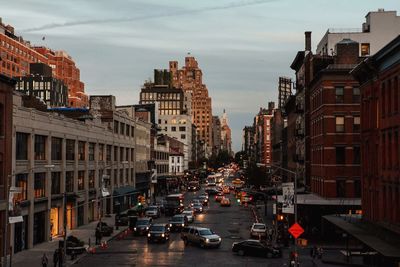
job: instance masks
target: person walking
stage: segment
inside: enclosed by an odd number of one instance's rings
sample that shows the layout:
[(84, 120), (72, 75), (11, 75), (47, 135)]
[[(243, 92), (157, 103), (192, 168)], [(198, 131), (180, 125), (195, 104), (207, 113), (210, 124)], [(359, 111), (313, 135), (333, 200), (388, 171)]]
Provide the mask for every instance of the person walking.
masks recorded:
[(42, 257), (42, 267), (47, 267), (48, 263), (48, 259), (46, 255), (46, 253), (44, 253)]
[(59, 249), (56, 249), (54, 252), (53, 257), (53, 261), (54, 267), (57, 267), (59, 259)]

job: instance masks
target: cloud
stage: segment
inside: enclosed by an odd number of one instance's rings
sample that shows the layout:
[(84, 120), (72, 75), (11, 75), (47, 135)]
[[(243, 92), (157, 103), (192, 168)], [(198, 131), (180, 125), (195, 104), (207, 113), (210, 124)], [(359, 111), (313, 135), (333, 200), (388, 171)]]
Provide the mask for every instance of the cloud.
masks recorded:
[(101, 19), (83, 20), (71, 21), (60, 23), (54, 23), (46, 24), (41, 26), (29, 28), (22, 30), (23, 33), (32, 32), (51, 29), (74, 26), (83, 25), (95, 24), (112, 23), (138, 21), (142, 20), (159, 18), (164, 17), (168, 17), (181, 16), (190, 14), (201, 13), (211, 11), (223, 10), (227, 9), (238, 8), (248, 6), (259, 5), (277, 1), (279, 0), (241, 0), (243, 1), (233, 2), (218, 6), (212, 6), (194, 9), (184, 10), (170, 11), (163, 13), (149, 15), (145, 15), (132, 17), (110, 18)]

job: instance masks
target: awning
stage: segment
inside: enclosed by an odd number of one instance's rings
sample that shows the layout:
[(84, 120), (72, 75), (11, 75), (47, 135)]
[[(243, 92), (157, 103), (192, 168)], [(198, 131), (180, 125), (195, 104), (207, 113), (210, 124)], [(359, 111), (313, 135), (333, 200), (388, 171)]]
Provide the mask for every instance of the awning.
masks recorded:
[(377, 235), (374, 235), (373, 231), (367, 230), (357, 226), (356, 224), (345, 220), (343, 216), (327, 215), (322, 217), (334, 225), (352, 236), (372, 249), (373, 249), (382, 255), (386, 257), (395, 258), (400, 258), (400, 246), (395, 246), (378, 237)]
[(113, 195), (116, 196), (122, 196), (137, 193), (141, 193), (133, 186), (125, 186), (123, 187), (115, 188), (113, 192)]
[[(357, 198), (352, 199), (348, 198), (323, 198), (318, 195), (314, 194), (297, 194), (297, 204), (300, 205), (325, 205), (346, 206), (361, 206), (361, 199)], [(278, 202), (281, 203), (283, 198), (282, 195), (278, 195)]]

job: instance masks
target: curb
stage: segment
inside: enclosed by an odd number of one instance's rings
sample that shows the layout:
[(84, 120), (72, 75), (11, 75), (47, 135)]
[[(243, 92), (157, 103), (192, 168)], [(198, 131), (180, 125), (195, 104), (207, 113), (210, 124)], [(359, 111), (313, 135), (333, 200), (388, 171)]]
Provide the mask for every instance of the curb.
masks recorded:
[[(78, 257), (72, 261), (68, 263), (68, 262), (64, 265), (67, 266), (71, 266), (77, 263), (83, 258), (89, 254), (88, 252), (85, 252)], [(123, 229), (119, 228), (122, 229), (114, 235), (110, 237), (107, 241), (107, 242), (111, 241), (115, 239), (123, 232), (129, 228), (127, 227), (126, 227)], [(96, 249), (100, 247), (100, 245), (95, 245), (94, 248), (96, 248)]]

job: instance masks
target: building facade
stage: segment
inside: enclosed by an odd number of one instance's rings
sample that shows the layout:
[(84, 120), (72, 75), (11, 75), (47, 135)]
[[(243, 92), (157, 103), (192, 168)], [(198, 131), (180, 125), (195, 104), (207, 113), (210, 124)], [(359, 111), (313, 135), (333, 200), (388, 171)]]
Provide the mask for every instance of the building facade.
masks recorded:
[(207, 87), (202, 80), (202, 70), (199, 68), (198, 63), (195, 58), (191, 56), (187, 56), (185, 59), (185, 65), (179, 69), (177, 61), (169, 61), (169, 70), (171, 75), (173, 88), (181, 88), (186, 92), (190, 93), (192, 98), (192, 121), (196, 126), (197, 133), (200, 139), (205, 141), (206, 149), (206, 154), (210, 156), (213, 147), (212, 140), (212, 114), (211, 97), (209, 96)]
[(218, 116), (213, 116), (212, 121), (212, 125), (213, 141), (213, 145), (212, 154), (215, 156), (217, 156), (221, 150), (221, 145), (222, 147), (221, 140), (222, 140), (221, 137), (222, 136), (221, 131), (221, 122)]
[[(61, 235), (63, 231), (64, 216), (66, 216), (67, 225), (69, 229), (86, 224), (99, 218), (100, 214), (111, 213), (116, 210), (116, 198), (118, 198), (119, 208), (130, 206), (132, 199), (128, 193), (133, 193), (135, 181), (134, 163), (135, 142), (132, 132), (135, 128), (135, 119), (115, 111), (115, 99), (111, 97), (96, 97), (91, 100), (91, 117), (97, 119), (82, 121), (52, 112), (42, 112), (26, 104), (20, 94), (14, 94), (13, 138), (12, 143), (13, 167), (12, 185), (21, 188), (21, 193), (14, 197), (19, 204), (23, 221), (12, 225), (11, 237), (14, 253), (32, 247), (36, 244), (47, 241), (53, 236)], [(102, 198), (101, 192), (104, 187), (111, 192), (112, 197)], [(118, 193), (121, 189), (128, 194), (121, 197)], [(66, 197), (66, 214), (64, 214), (64, 193)]]
[[(4, 246), (9, 247), (11, 243), (10, 240), (10, 225), (5, 224), (6, 218), (7, 207), (9, 199), (9, 177), (12, 173), (12, 159), (10, 156), (12, 153), (12, 139), (13, 129), (12, 131), (13, 119), (12, 115), (13, 113), (13, 90), (15, 86), (15, 81), (6, 76), (0, 74), (0, 229), (1, 233), (0, 252), (0, 258), (4, 258)], [(4, 243), (5, 237), (7, 241)]]
[(221, 137), (220, 135), (221, 142), (220, 140), (221, 146), (221, 150), (227, 151), (229, 155), (232, 155), (232, 143), (231, 130), (229, 126), (228, 117), (224, 108), (224, 110), (221, 120), (220, 118), (221, 126)]
[(292, 95), (292, 82), (291, 78), (285, 77), (279, 77), (278, 88), (278, 109), (282, 109), (284, 106), (289, 96)]
[(151, 169), (149, 163), (151, 160), (151, 148), (152, 144), (151, 137), (152, 123), (144, 120), (139, 119), (136, 121), (135, 134), (135, 162), (136, 182), (135, 186), (140, 192), (146, 196), (150, 196), (150, 173)]

